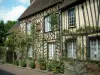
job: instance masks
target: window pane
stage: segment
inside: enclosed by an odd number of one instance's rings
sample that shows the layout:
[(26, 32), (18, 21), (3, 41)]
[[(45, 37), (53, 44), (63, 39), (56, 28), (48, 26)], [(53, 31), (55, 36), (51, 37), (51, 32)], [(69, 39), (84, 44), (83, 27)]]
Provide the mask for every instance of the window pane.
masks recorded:
[(90, 40), (90, 56), (92, 60), (98, 60), (98, 41), (96, 40)]
[(27, 25), (27, 33), (30, 34), (31, 30), (31, 24), (29, 22)]
[(49, 59), (53, 59), (54, 57), (55, 46), (56, 45), (52, 43), (48, 45), (49, 47)]
[(74, 8), (69, 10), (68, 11), (68, 15), (69, 23), (69, 27), (74, 26), (75, 26), (75, 9)]
[(73, 40), (67, 43), (67, 45), (68, 49), (67, 47), (68, 53), (68, 57), (71, 58), (76, 58), (76, 41), (73, 41)]
[(50, 16), (46, 16), (45, 19), (45, 32), (51, 31), (51, 27), (50, 20)]

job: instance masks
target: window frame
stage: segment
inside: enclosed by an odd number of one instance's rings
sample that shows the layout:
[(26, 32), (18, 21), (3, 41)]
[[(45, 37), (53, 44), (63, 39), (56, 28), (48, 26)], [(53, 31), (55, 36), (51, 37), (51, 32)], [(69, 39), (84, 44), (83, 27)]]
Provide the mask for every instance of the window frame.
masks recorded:
[[(27, 22), (26, 25), (26, 32), (29, 36), (31, 33), (31, 22)], [(28, 28), (30, 25), (30, 31)]]
[[(75, 7), (71, 7), (73, 8), (69, 8), (68, 11), (68, 28), (76, 28), (76, 11)], [(71, 10), (74, 10), (74, 15), (75, 21), (75, 25), (71, 26), (70, 24), (69, 13)]]
[[(77, 57), (77, 48), (75, 50), (76, 53), (75, 54), (76, 56), (75, 57), (73, 56), (69, 57), (68, 54), (69, 56), (68, 51), (68, 45), (69, 41), (70, 43), (75, 42), (75, 46), (76, 48), (77, 46), (77, 42), (76, 38), (74, 39), (67, 39), (65, 43), (65, 48), (66, 46), (65, 50), (66, 48), (66, 54), (67, 58), (76, 59)], [(74, 52), (73, 45), (71, 48), (73, 49), (70, 51)], [(71, 53), (71, 55), (74, 55), (74, 53)], [(73, 44), (74, 44), (74, 43), (73, 43)]]
[[(100, 58), (99, 56), (99, 49), (98, 49), (100, 47), (98, 46), (99, 44), (98, 43), (100, 43), (100, 36), (97, 37), (91, 37), (89, 38), (89, 53), (88, 53), (90, 57), (90, 60), (92, 60), (92, 61), (100, 61), (99, 57)], [(97, 54), (98, 59), (93, 59), (91, 55), (93, 55), (91, 54), (91, 40), (93, 41), (94, 40), (96, 41), (96, 50), (98, 53)], [(97, 48), (98, 47), (98, 48)]]
[(55, 45), (55, 50), (54, 48), (53, 52), (56, 50), (56, 46), (55, 42), (48, 42), (47, 45), (47, 59), (52, 59), (50, 60), (54, 59), (54, 57), (55, 53), (53, 53), (53, 58), (50, 58), (49, 55), (49, 45), (51, 44)]
[(49, 14), (45, 16), (44, 17), (44, 28), (43, 26), (44, 30), (43, 28), (44, 33), (52, 32), (52, 28), (48, 31), (45, 30), (46, 25), (45, 27), (46, 23), (45, 25), (45, 18), (48, 17), (51, 19), (50, 16), (52, 15)]

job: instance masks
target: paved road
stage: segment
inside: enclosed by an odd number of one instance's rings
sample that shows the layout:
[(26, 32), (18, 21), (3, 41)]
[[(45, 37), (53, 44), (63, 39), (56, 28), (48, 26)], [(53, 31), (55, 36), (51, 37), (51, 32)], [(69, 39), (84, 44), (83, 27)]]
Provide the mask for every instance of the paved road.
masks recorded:
[(36, 70), (35, 68), (35, 70), (23, 68), (21, 68), (14, 66), (6, 64), (4, 65), (0, 65), (0, 75), (51, 75), (51, 73), (43, 72), (39, 71), (41, 70)]
[(14, 75), (14, 74), (1, 69), (0, 70), (0, 75)]

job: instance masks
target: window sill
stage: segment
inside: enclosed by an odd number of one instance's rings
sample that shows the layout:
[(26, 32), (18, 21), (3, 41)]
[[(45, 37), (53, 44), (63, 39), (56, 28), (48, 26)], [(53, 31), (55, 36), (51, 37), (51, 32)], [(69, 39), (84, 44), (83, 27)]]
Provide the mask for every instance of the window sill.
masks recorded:
[(71, 28), (76, 28), (76, 26), (69, 26), (68, 28), (70, 29)]

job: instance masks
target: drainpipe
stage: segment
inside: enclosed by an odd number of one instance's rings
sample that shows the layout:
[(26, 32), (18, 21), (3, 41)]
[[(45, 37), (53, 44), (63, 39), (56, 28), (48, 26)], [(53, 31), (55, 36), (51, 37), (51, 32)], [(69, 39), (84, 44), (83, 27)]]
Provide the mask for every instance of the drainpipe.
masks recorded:
[(60, 6), (64, 0), (61, 1), (60, 3), (59, 1), (58, 8), (59, 20), (58, 22), (59, 26), (59, 36), (60, 48), (61, 57), (63, 57), (63, 51), (62, 47), (63, 43), (62, 38), (62, 16), (60, 8)]

